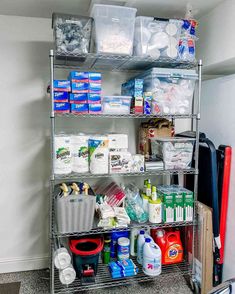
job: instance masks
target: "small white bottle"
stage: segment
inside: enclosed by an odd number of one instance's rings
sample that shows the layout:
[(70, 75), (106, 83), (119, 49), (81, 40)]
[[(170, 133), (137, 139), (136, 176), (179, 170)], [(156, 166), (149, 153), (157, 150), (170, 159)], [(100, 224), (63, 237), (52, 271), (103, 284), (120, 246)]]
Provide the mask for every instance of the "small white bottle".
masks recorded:
[(137, 241), (137, 262), (140, 264), (144, 263), (143, 262), (143, 246), (145, 242), (145, 232), (144, 230), (140, 230), (140, 231)]
[(152, 223), (161, 223), (162, 221), (162, 203), (160, 199), (160, 198), (157, 197), (156, 187), (154, 185), (152, 188), (152, 196), (150, 200), (149, 201), (149, 221)]

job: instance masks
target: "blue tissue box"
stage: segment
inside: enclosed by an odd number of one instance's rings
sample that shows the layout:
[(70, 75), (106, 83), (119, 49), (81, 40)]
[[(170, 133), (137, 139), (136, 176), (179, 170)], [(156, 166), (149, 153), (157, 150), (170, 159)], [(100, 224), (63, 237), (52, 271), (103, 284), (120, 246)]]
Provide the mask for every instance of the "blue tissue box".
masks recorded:
[(69, 80), (55, 80), (53, 81), (54, 91), (61, 92), (69, 92), (71, 91), (71, 87), (70, 82)]
[(66, 102), (54, 102), (54, 111), (57, 113), (69, 113), (70, 111), (70, 103)]
[(78, 103), (80, 104), (87, 103), (87, 94), (85, 93), (70, 93), (70, 103)]
[(74, 113), (79, 113), (84, 114), (88, 113), (88, 104), (86, 103), (82, 103), (84, 104), (70, 104), (71, 106), (71, 112)]
[(69, 93), (67, 92), (54, 92), (54, 102), (69, 102)]

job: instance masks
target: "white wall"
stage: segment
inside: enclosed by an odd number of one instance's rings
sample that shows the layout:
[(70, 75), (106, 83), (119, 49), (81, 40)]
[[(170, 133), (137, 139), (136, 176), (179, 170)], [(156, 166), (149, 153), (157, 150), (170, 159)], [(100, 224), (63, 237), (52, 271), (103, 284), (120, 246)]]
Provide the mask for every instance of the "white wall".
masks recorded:
[(199, 58), (202, 58), (203, 62), (203, 69), (205, 73), (212, 74), (224, 74), (231, 73), (235, 71), (235, 35), (233, 32), (234, 27), (235, 11), (235, 0), (225, 0), (207, 14), (200, 18), (198, 30), (198, 34), (199, 40), (197, 43), (197, 54)]
[(235, 207), (235, 186), (234, 182), (235, 176), (235, 158), (234, 154), (235, 146), (235, 115), (234, 117), (235, 103), (234, 97), (235, 89), (235, 75), (225, 77), (203, 82), (201, 113), (201, 122), (200, 127), (201, 131), (206, 133), (208, 137), (212, 140), (217, 148), (219, 144), (230, 145), (233, 149), (233, 154), (231, 174), (230, 187), (227, 221), (226, 241), (225, 246), (224, 273), (223, 278), (224, 280), (235, 277), (235, 253), (234, 249), (235, 241), (235, 219), (234, 215)]

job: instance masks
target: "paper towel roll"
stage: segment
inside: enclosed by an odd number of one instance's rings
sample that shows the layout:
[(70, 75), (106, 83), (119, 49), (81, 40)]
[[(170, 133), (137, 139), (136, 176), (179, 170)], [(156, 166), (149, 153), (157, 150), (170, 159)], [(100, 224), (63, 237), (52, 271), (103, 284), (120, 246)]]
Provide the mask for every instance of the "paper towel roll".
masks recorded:
[(61, 270), (69, 266), (70, 266), (71, 262), (71, 257), (66, 248), (62, 247), (63, 248), (58, 248), (54, 253), (54, 263), (56, 268)]
[(70, 265), (70, 266), (62, 270), (60, 270), (59, 275), (60, 280), (62, 284), (67, 285), (68, 285), (74, 282), (74, 281), (76, 277), (76, 273), (72, 265)]
[(80, 135), (72, 135), (71, 138), (71, 142), (72, 162), (72, 171), (78, 173), (87, 173), (89, 170), (88, 151), (88, 136), (83, 134), (78, 134)]
[(108, 144), (108, 138), (105, 136), (93, 136), (95, 137), (90, 137), (88, 141), (89, 154), (90, 164), (90, 172), (93, 174), (107, 174), (108, 172), (108, 157), (109, 153)]
[(72, 168), (71, 159), (71, 147), (70, 136), (66, 135), (56, 135), (55, 138), (55, 145), (54, 164), (54, 173), (57, 174), (67, 174), (71, 173), (71, 166)]

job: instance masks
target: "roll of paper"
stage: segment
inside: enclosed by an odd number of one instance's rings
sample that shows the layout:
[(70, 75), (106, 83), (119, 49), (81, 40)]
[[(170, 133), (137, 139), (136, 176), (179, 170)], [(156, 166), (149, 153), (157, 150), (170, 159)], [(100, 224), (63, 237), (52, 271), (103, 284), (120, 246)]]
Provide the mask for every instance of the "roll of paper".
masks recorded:
[(67, 174), (71, 173), (72, 169), (71, 158), (71, 147), (70, 136), (66, 135), (56, 135), (55, 138), (55, 145), (54, 164), (54, 173), (57, 174)]
[(78, 134), (80, 135), (72, 135), (71, 137), (71, 141), (72, 161), (72, 171), (76, 173), (85, 173), (89, 172), (88, 150), (88, 136), (83, 134)]
[(90, 137), (88, 141), (89, 154), (90, 162), (90, 172), (93, 174), (107, 174), (108, 172), (109, 162), (108, 157), (109, 159), (108, 139), (106, 136), (93, 136), (95, 137)]
[(62, 247), (63, 248), (58, 248), (54, 253), (54, 263), (56, 268), (61, 270), (69, 266), (70, 266), (71, 262), (71, 257), (66, 248)]
[(69, 284), (73, 283), (76, 277), (76, 273), (72, 265), (68, 266), (70, 267), (67, 267), (59, 272), (59, 276), (61, 283), (65, 285), (69, 285)]

